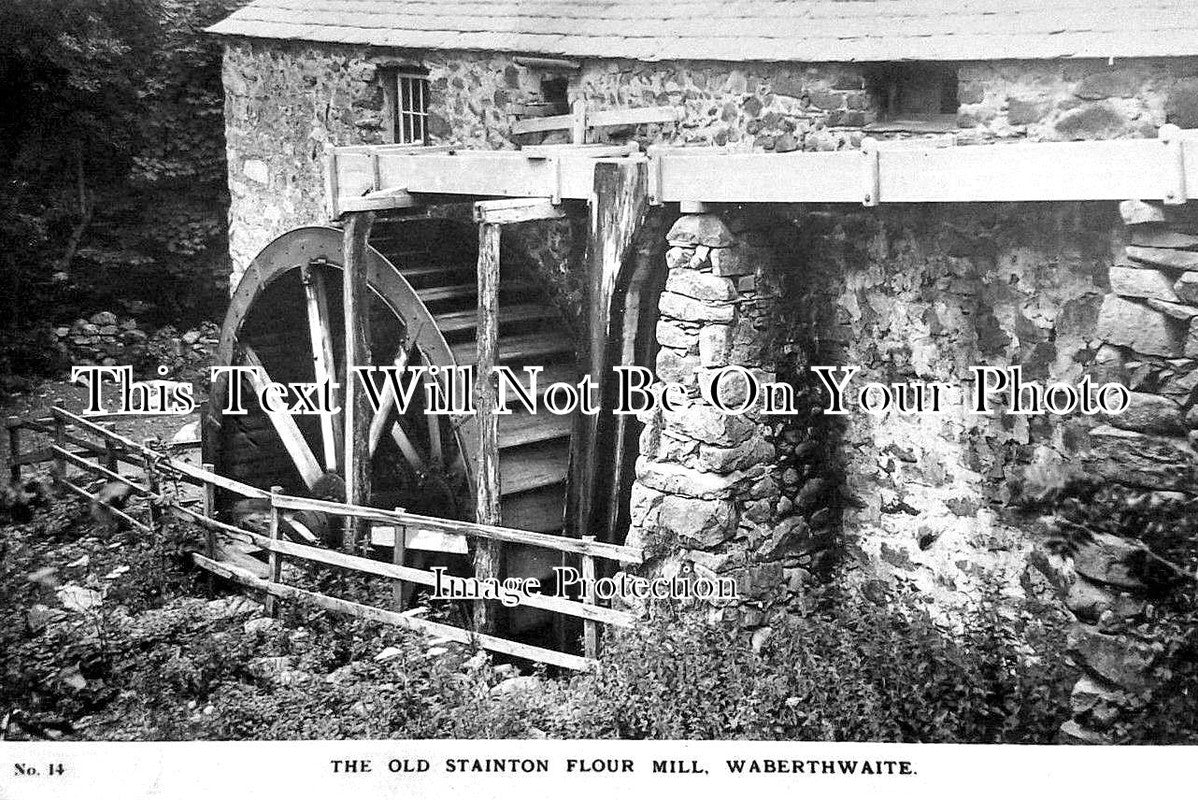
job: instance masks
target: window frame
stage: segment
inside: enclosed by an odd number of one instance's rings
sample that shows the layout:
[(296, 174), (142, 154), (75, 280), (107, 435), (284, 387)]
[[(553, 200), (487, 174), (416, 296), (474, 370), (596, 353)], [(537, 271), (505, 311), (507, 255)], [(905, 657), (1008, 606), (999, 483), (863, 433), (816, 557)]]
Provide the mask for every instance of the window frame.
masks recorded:
[(412, 66), (388, 66), (382, 73), (384, 84), (384, 117), (387, 122), (386, 127), (388, 143), (415, 146), (429, 146), (429, 133), (428, 126), (430, 113), (431, 87), (427, 70)]
[[(865, 126), (867, 131), (884, 132), (944, 132), (958, 129), (957, 114), (960, 105), (957, 95), (960, 86), (957, 66), (951, 63), (929, 62), (912, 63), (896, 62), (875, 66), (868, 77), (868, 83), (878, 107), (878, 121)], [(936, 112), (911, 111), (903, 107), (901, 96), (904, 88), (913, 85), (920, 85), (925, 89), (935, 89), (940, 96), (940, 110)], [(954, 107), (951, 112), (943, 110), (950, 104)]]

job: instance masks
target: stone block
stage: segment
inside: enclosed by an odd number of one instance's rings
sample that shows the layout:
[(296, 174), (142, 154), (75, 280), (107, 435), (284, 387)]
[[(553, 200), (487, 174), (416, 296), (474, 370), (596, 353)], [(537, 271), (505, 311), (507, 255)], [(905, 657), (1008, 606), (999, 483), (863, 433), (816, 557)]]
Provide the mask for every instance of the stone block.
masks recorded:
[(1107, 295), (1103, 301), (1097, 324), (1097, 335), (1107, 343), (1128, 347), (1140, 353), (1174, 358), (1182, 355), (1185, 349), (1184, 327), (1167, 315), (1143, 305), (1112, 295)]
[(671, 228), (666, 237), (671, 246), (686, 246), (701, 245), (718, 248), (729, 247), (735, 242), (735, 238), (724, 223), (718, 216), (709, 214), (688, 214), (680, 217)]
[(661, 294), (659, 300), (659, 310), (664, 315), (678, 320), (694, 322), (725, 323), (731, 323), (735, 317), (735, 306), (729, 303), (713, 304), (704, 302), (668, 291)]
[(731, 497), (744, 476), (740, 473), (720, 474), (699, 471), (676, 463), (651, 461), (641, 456), (636, 464), (636, 479), (646, 487), (665, 494), (697, 499), (721, 499)]
[(670, 430), (687, 435), (702, 443), (723, 447), (729, 447), (738, 445), (750, 438), (758, 427), (753, 422), (743, 416), (730, 415), (704, 404), (697, 404), (671, 411), (665, 411), (664, 416), (666, 425)]
[(1158, 225), (1141, 225), (1132, 227), (1130, 239), (1132, 245), (1145, 247), (1190, 250), (1198, 250), (1198, 236), (1188, 233), (1180, 232), (1169, 227)]
[(1078, 549), (1074, 556), (1074, 568), (1078, 574), (1095, 583), (1130, 590), (1143, 590), (1146, 584), (1141, 580), (1142, 566), (1156, 558), (1144, 546), (1107, 534), (1097, 534)]
[[(689, 269), (670, 270), (665, 290), (698, 300), (716, 303), (733, 301), (738, 297), (734, 283), (726, 278)], [(1172, 281), (1167, 281), (1171, 291)]]
[(700, 366), (709, 368), (728, 366), (731, 347), (731, 326), (725, 325), (708, 325), (701, 329), (698, 339), (698, 347)]
[(1198, 315), (1198, 307), (1151, 298), (1146, 301), (1149, 307), (1180, 321), (1187, 323)]
[(1195, 453), (1184, 441), (1143, 434), (1103, 425), (1090, 430), (1090, 449), (1082, 455), (1081, 462), (1093, 475), (1116, 483), (1162, 490), (1186, 490), (1192, 487), (1194, 476)]
[(1111, 291), (1120, 296), (1138, 298), (1152, 298), (1176, 303), (1179, 299), (1173, 288), (1175, 282), (1172, 277), (1156, 270), (1124, 267), (1110, 267), (1109, 272)]
[(1198, 253), (1188, 251), (1138, 246), (1133, 245), (1126, 248), (1127, 257), (1134, 262), (1159, 268), (1179, 270), (1198, 270)]
[(1120, 414), (1103, 415), (1104, 419), (1116, 427), (1127, 430), (1166, 435), (1184, 435), (1187, 429), (1182, 409), (1176, 402), (1165, 397), (1139, 392), (1131, 392), (1128, 407)]
[(1037, 123), (1046, 118), (1051, 109), (1051, 105), (1047, 101), (1041, 100), (1030, 100), (1018, 98), (1010, 98), (1008, 102), (1007, 115), (1007, 122), (1012, 125), (1024, 125)]
[(670, 383), (686, 385), (693, 384), (696, 380), (696, 373), (699, 368), (699, 358), (694, 355), (685, 355), (676, 350), (663, 347), (656, 356), (656, 374), (658, 379), (666, 383)]
[(1187, 303), (1198, 304), (1198, 272), (1183, 272), (1174, 285), (1174, 291), (1181, 302)]
[(1069, 650), (1086, 672), (1116, 686), (1133, 692), (1142, 691), (1150, 687), (1155, 681), (1151, 671), (1159, 655), (1153, 647), (1132, 637), (1103, 634), (1093, 627), (1081, 625), (1069, 634)]
[(663, 532), (674, 535), (683, 546), (698, 549), (709, 549), (726, 541), (735, 533), (737, 516), (734, 505), (728, 500), (705, 500), (668, 495), (662, 501), (658, 522), (658, 526)]
[(1135, 97), (1143, 82), (1135, 73), (1129, 70), (1114, 70), (1087, 75), (1075, 88), (1074, 93), (1077, 97), (1088, 100), (1098, 100), (1110, 98), (1126, 98)]
[(1060, 116), (1056, 121), (1054, 127), (1057, 136), (1062, 139), (1085, 140), (1113, 138), (1123, 131), (1128, 121), (1119, 110), (1109, 103), (1090, 103), (1068, 111)]
[(693, 353), (697, 352), (699, 338), (698, 331), (683, 326), (675, 321), (662, 319), (657, 322), (656, 329), (656, 338), (658, 343), (664, 347), (674, 348)]
[(795, 516), (782, 521), (773, 528), (757, 550), (757, 556), (764, 560), (776, 560), (800, 554), (807, 551), (811, 542), (810, 531), (805, 520), (801, 517)]
[(739, 243), (731, 247), (712, 251), (710, 257), (713, 275), (727, 277), (734, 277), (753, 274), (759, 267), (766, 267), (770, 264), (772, 257), (772, 251), (767, 248), (743, 243)]
[(763, 439), (757, 438), (735, 447), (721, 447), (703, 444), (698, 447), (698, 466), (707, 471), (717, 473), (726, 473), (745, 469), (756, 464), (765, 463), (774, 458), (774, 447)]
[(1120, 203), (1119, 208), (1123, 221), (1128, 225), (1135, 225), (1167, 222), (1167, 217), (1163, 204), (1146, 202), (1141, 200), (1128, 200)]

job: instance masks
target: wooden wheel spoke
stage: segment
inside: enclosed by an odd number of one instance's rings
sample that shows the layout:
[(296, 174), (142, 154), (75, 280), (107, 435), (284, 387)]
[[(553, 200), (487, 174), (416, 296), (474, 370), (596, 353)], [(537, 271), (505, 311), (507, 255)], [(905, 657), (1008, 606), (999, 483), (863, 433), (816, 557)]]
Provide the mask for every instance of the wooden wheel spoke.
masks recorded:
[[(263, 409), (308, 488), (312, 489), (324, 472), (292, 416), (284, 412), (270, 412)], [(245, 373), (255, 392), (262, 392), (270, 380), (260, 359), (252, 348), (246, 344), (243, 348), (246, 364), (257, 370)]]
[[(373, 457), (384, 432), (388, 430), (387, 423), (396, 404), (397, 400), (390, 381), (385, 381), (379, 408), (373, 415), (370, 424), (368, 438), (370, 455)], [(402, 371), (408, 365), (408, 352), (401, 347), (392, 364)]]
[[(332, 331), (329, 315), (327, 290), (323, 273), (305, 264), (301, 269), (301, 277), (304, 288), (315, 380), (320, 383), (333, 380), (335, 376)], [(320, 420), (325, 469), (330, 472), (337, 472), (338, 456), (344, 436), (339, 415), (322, 413)]]

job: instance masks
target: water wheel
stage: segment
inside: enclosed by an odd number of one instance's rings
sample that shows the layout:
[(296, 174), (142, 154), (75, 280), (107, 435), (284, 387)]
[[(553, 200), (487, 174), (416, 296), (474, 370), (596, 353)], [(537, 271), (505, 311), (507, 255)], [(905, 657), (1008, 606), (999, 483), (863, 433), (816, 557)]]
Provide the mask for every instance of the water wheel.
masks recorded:
[[(216, 364), (259, 366), (271, 382), (314, 382), (329, 374), (344, 386), (341, 247), (343, 234), (335, 228), (311, 227), (294, 230), (273, 241), (254, 260), (239, 283), (223, 324)], [(465, 365), (475, 360), (477, 234), (473, 226), (442, 220), (381, 221), (373, 225), (365, 267), (372, 304), (368, 338), (374, 365)], [(472, 418), (424, 414), (420, 391), (405, 415), (396, 414), (393, 406), (374, 416), (371, 427), (371, 505), (449, 518), (472, 520), (477, 441)], [(266, 414), (245, 385), (247, 415), (218, 415), (229, 387), (218, 380), (212, 390), (207, 458), (219, 473), (257, 487), (282, 486), (287, 493), (343, 500), (342, 426), (340, 416)], [(517, 413), (499, 418), (501, 521), (507, 526), (548, 533), (563, 532), (573, 419), (546, 413)], [(527, 365), (544, 366), (541, 388), (559, 380), (578, 380), (573, 340), (540, 285), (520, 262), (505, 253), (501, 270), (499, 362), (518, 370)], [(506, 554), (507, 575), (542, 575), (559, 562), (544, 551), (510, 548)], [(307, 531), (334, 542), (337, 531)]]

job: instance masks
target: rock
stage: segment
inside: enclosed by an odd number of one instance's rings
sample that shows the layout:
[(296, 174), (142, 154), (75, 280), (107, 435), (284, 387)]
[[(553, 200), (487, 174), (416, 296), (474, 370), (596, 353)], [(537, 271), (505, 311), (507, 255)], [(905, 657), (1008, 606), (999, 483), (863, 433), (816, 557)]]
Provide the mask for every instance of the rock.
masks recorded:
[(274, 656), (272, 657), (259, 657), (249, 661), (248, 670), (255, 676), (274, 683), (279, 676), (293, 668), (295, 659), (291, 656)]
[(666, 237), (671, 246), (703, 245), (710, 247), (729, 247), (735, 242), (735, 238), (721, 219), (717, 216), (709, 214), (687, 214), (680, 217), (671, 228)]
[(757, 555), (764, 560), (777, 560), (802, 553), (811, 542), (810, 531), (804, 519), (798, 516), (788, 518), (777, 525), (769, 534), (757, 550)]
[(1189, 446), (1177, 440), (1126, 431), (1106, 424), (1090, 430), (1090, 448), (1081, 458), (1082, 465), (1096, 476), (1117, 483), (1160, 490), (1187, 490), (1194, 478), (1195, 453)]
[(65, 610), (78, 613), (89, 613), (103, 602), (103, 593), (72, 584), (67, 584), (58, 589), (56, 594), (60, 603)]
[(1083, 728), (1079, 723), (1073, 720), (1069, 720), (1060, 726), (1060, 739), (1063, 744), (1075, 744), (1104, 745), (1111, 744), (1111, 738), (1101, 733)]
[(736, 447), (725, 448), (701, 444), (698, 453), (698, 464), (706, 472), (725, 473), (745, 469), (756, 464), (767, 462), (774, 457), (774, 449), (769, 443), (761, 439), (752, 440)]
[(774, 596), (783, 582), (783, 566), (778, 562), (754, 565), (737, 572), (738, 593), (742, 599), (752, 600), (766, 598)]
[(1135, 96), (1141, 85), (1141, 79), (1133, 72), (1129, 70), (1113, 70), (1087, 75), (1075, 88), (1074, 93), (1077, 97), (1088, 100), (1098, 100), (1110, 98), (1126, 98)]
[(734, 284), (729, 279), (702, 272), (686, 269), (678, 269), (670, 272), (665, 289), (687, 297), (708, 302), (727, 302), (737, 299), (737, 293)]
[(659, 351), (656, 357), (656, 375), (659, 380), (666, 383), (687, 385), (693, 384), (696, 379), (696, 373), (700, 366), (700, 360), (698, 356), (681, 354), (676, 350), (663, 347)]
[(1147, 305), (1151, 308), (1180, 321), (1187, 323), (1198, 315), (1198, 307), (1191, 306), (1178, 303), (1161, 300), (1150, 297), (1147, 301)]
[(1128, 121), (1120, 111), (1109, 103), (1091, 103), (1067, 111), (1056, 120), (1054, 127), (1057, 136), (1064, 139), (1082, 140), (1114, 138), (1123, 131)]
[(660, 529), (675, 536), (682, 545), (690, 548), (709, 549), (729, 539), (736, 532), (736, 511), (730, 500), (701, 500), (671, 495), (663, 498), (658, 524)]
[(1162, 248), (1188, 250), (1198, 249), (1198, 236), (1173, 230), (1167, 227), (1154, 225), (1134, 226), (1131, 230), (1131, 245), (1153, 248)]
[(96, 326), (108, 326), (117, 324), (117, 317), (112, 312), (98, 312), (90, 317), (90, 322)]
[(1110, 267), (1109, 272), (1111, 291), (1124, 297), (1145, 298), (1152, 298), (1176, 303), (1179, 299), (1173, 288), (1175, 282), (1170, 277), (1156, 270), (1121, 267)]
[(680, 464), (651, 461), (642, 457), (637, 460), (636, 473), (637, 481), (649, 488), (665, 494), (706, 500), (727, 498), (732, 495), (743, 477), (742, 473), (719, 474), (695, 470)]
[(672, 320), (660, 319), (656, 326), (656, 338), (658, 343), (664, 347), (681, 349), (690, 352), (697, 352), (698, 342), (698, 332), (686, 329), (679, 323)]
[(259, 617), (246, 621), (243, 625), (243, 631), (248, 634), (268, 631), (276, 627), (280, 624), (276, 619), (269, 617)]
[(713, 275), (728, 277), (735, 277), (754, 274), (758, 268), (768, 267), (772, 258), (772, 253), (769, 249), (750, 245), (742, 242), (738, 243), (732, 247), (713, 250), (710, 256), (710, 261)]
[(1127, 430), (1167, 435), (1184, 435), (1187, 428), (1181, 407), (1173, 400), (1156, 395), (1138, 392), (1129, 392), (1129, 404), (1122, 414), (1104, 414), (1102, 418), (1115, 427)]
[(1145, 546), (1106, 534), (1097, 534), (1089, 541), (1082, 545), (1074, 556), (1074, 568), (1078, 574), (1096, 583), (1125, 589), (1140, 590), (1145, 589), (1145, 583), (1141, 580), (1144, 564), (1157, 558)]
[(201, 335), (199, 331), (193, 330), (183, 333), (182, 340), (185, 344), (190, 345), (195, 344), (200, 339)]
[(1009, 98), (1007, 104), (1007, 121), (1012, 125), (1023, 125), (1034, 124), (1046, 118), (1050, 107), (1046, 101), (1040, 100), (1030, 100), (1018, 98)]
[(1174, 291), (1178, 297), (1182, 302), (1189, 303), (1198, 304), (1198, 272), (1186, 272), (1182, 274), (1174, 285)]
[(771, 627), (767, 626), (758, 629), (753, 632), (750, 638), (751, 649), (755, 654), (759, 654), (774, 632)]
[(520, 694), (533, 694), (542, 692), (544, 688), (541, 680), (535, 676), (515, 676), (501, 681), (490, 689), (489, 694), (494, 697), (502, 697)]
[(700, 366), (711, 368), (728, 366), (731, 347), (731, 327), (726, 325), (707, 325), (700, 330), (698, 346)]
[(716, 304), (703, 302), (686, 296), (666, 291), (661, 294), (659, 300), (659, 311), (665, 316), (680, 320), (693, 322), (730, 323), (735, 317), (735, 306), (730, 303), (720, 303)]
[(1163, 223), (1167, 221), (1166, 213), (1162, 204), (1146, 202), (1141, 200), (1127, 200), (1119, 203), (1119, 211), (1126, 225), (1136, 225), (1150, 223)]
[(1097, 324), (1097, 336), (1110, 344), (1128, 347), (1140, 353), (1174, 358), (1183, 354), (1185, 349), (1185, 338), (1182, 327), (1168, 315), (1114, 295), (1106, 295), (1102, 303)]
[(1161, 268), (1180, 270), (1198, 270), (1198, 253), (1171, 249), (1136, 246), (1130, 246), (1126, 248), (1127, 257), (1135, 262)]
[(1158, 657), (1156, 651), (1146, 643), (1130, 637), (1104, 634), (1089, 626), (1079, 626), (1069, 635), (1069, 650), (1088, 673), (1128, 691), (1137, 692), (1147, 689), (1154, 683), (1152, 669)]
[(726, 414), (711, 406), (704, 404), (695, 404), (687, 407), (665, 412), (664, 417), (668, 429), (707, 444), (723, 447), (733, 447), (749, 439), (756, 429), (755, 424), (744, 416)]

